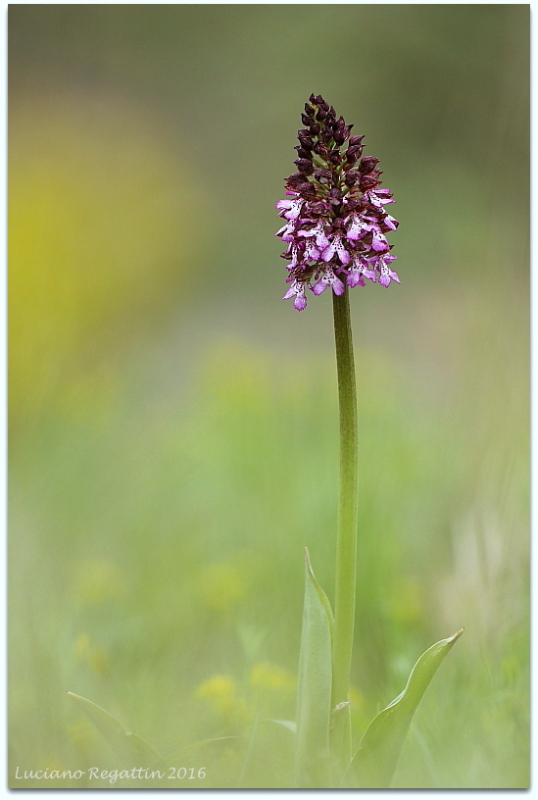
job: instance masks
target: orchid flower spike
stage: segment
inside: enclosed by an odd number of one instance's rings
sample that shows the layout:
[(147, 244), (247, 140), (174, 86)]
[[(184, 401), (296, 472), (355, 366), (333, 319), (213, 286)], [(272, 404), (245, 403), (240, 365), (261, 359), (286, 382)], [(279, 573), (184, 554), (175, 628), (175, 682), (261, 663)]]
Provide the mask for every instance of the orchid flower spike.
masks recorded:
[(352, 125), (347, 125), (342, 117), (337, 118), (333, 107), (328, 105), (320, 95), (311, 95), (301, 118), (305, 127), (298, 132), (298, 157), (294, 162), (298, 170), (286, 179), (286, 198), (277, 202), (276, 207), (285, 224), (276, 233), (287, 245), (283, 258), (289, 261), (286, 281), (290, 285), (283, 298), (294, 298), (294, 308), (302, 311), (307, 305), (306, 292), (307, 287), (317, 296), (329, 286), (337, 296), (348, 287), (365, 286), (365, 278), (386, 288), (393, 281), (400, 283), (397, 273), (388, 265), (395, 259), (385, 235), (397, 228), (398, 222), (383, 207), (394, 201), (388, 189), (380, 187), (378, 159), (363, 155), (363, 136), (350, 136)]

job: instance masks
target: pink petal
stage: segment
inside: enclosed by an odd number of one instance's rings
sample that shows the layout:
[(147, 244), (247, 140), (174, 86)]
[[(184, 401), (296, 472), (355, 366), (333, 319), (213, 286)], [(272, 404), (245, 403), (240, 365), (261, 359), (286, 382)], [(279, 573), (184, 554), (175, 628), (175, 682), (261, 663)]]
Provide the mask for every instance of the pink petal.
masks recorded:
[(341, 295), (345, 292), (345, 287), (342, 281), (336, 276), (331, 282), (333, 291), (335, 295)]
[(330, 242), (323, 251), (321, 255), (322, 255), (322, 259), (326, 262), (329, 262), (334, 254), (336, 248), (334, 242)]

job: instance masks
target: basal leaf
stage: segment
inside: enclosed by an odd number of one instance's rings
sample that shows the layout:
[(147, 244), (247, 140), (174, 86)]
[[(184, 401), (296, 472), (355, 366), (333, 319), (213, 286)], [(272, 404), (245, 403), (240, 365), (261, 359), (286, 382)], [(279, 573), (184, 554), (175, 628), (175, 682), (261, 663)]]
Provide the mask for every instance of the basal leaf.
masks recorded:
[(354, 757), (348, 778), (359, 788), (389, 788), (394, 774), (411, 720), (425, 691), (437, 669), (463, 631), (463, 629), (452, 636), (436, 643), (421, 656), (413, 668), (404, 691), (373, 719), (363, 736), (359, 749)]
[(329, 733), (332, 673), (331, 660), (331, 644), (332, 614), (328, 600), (315, 578), (311, 567), (307, 550), (305, 548), (305, 593), (298, 682), (297, 715), (295, 767), (296, 786), (303, 788), (319, 788), (327, 785), (329, 770)]
[(164, 760), (149, 744), (136, 734), (126, 731), (118, 720), (96, 704), (74, 693), (67, 692), (68, 696), (76, 702), (117, 755), (121, 758), (133, 763), (137, 766), (150, 766), (160, 764), (164, 765)]

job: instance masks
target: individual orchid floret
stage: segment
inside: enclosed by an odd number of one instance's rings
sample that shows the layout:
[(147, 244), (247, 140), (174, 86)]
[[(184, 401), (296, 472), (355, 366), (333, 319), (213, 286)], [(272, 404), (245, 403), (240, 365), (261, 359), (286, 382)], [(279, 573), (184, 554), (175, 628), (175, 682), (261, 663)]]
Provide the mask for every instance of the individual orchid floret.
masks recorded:
[(391, 281), (392, 280), (400, 284), (400, 280), (396, 272), (391, 269), (389, 265), (396, 257), (389, 253), (385, 253), (377, 258), (369, 259), (369, 261), (374, 267), (374, 282), (378, 282), (382, 287), (388, 287)]
[(394, 219), (391, 215), (387, 214), (386, 214), (382, 222), (385, 228), (391, 230), (396, 230), (398, 226), (398, 221)]
[(294, 307), (300, 311), (306, 307), (306, 288), (318, 296), (329, 286), (335, 295), (343, 294), (345, 287), (365, 286), (365, 278), (386, 287), (393, 281), (400, 282), (397, 274), (389, 266), (394, 259), (386, 234), (397, 229), (398, 223), (383, 207), (394, 201), (388, 189), (380, 186), (381, 171), (377, 169), (378, 159), (363, 155), (363, 136), (350, 136), (353, 125), (347, 125), (342, 117), (337, 118), (333, 107), (328, 105), (320, 95), (311, 95), (302, 115), (304, 127), (298, 133), (296, 171), (286, 179), (286, 198), (278, 201), (276, 206), (285, 223), (275, 234), (288, 244), (283, 257), (287, 262), (289, 288), (283, 297), (294, 298)]
[(331, 267), (327, 267), (322, 273), (320, 278), (312, 288), (312, 292), (316, 295), (321, 294), (330, 285), (335, 295), (341, 295), (345, 291), (345, 287), (341, 280), (335, 275)]
[(378, 230), (374, 230), (372, 234), (371, 246), (373, 250), (377, 252), (389, 250), (389, 245), (387, 240), (385, 236)]
[(317, 248), (324, 250), (330, 245), (329, 240), (326, 235), (321, 221), (318, 221), (316, 225), (312, 228), (299, 230), (297, 235), (301, 237), (315, 237), (315, 241)]
[(346, 283), (349, 287), (353, 287), (357, 285), (363, 286), (365, 285), (364, 278), (365, 277), (374, 282), (376, 281), (376, 271), (370, 268), (367, 260), (359, 256), (353, 259), (352, 263), (348, 271)]
[(339, 260), (342, 265), (348, 264), (351, 258), (350, 254), (345, 247), (342, 241), (342, 238), (340, 234), (335, 234), (331, 241), (322, 253), (322, 259), (326, 262), (330, 262), (334, 255), (337, 254)]
[(305, 287), (304, 283), (295, 279), (283, 297), (283, 299), (287, 299), (291, 297), (295, 297), (294, 302), (294, 306), (296, 310), (303, 310), (307, 304), (305, 293)]
[(283, 211), (283, 217), (289, 220), (295, 220), (300, 214), (300, 210), (305, 201), (301, 198), (296, 198), (292, 199), (284, 199), (277, 202), (276, 207)]
[(294, 220), (291, 220), (285, 225), (280, 228), (275, 235), (279, 236), (284, 241), (289, 242), (293, 242), (295, 238), (294, 234), (295, 230)]
[(290, 248), (291, 256), (291, 262), (287, 265), (288, 269), (292, 270), (296, 268), (300, 260), (300, 252), (299, 248), (297, 244), (293, 243)]
[(384, 188), (378, 188), (378, 189), (365, 192), (364, 198), (373, 206), (382, 209), (383, 205), (389, 203), (395, 202), (390, 193), (388, 189)]

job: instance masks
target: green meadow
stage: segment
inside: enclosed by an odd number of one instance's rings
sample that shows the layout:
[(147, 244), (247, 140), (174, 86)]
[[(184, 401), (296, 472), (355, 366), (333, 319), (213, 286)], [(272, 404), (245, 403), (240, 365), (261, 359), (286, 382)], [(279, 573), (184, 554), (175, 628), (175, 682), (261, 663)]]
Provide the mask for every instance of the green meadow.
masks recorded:
[[(292, 164), (301, 108), (311, 92), (321, 92), (366, 138), (365, 153), (379, 158), (401, 227), (390, 237), (401, 285), (356, 287), (351, 293), (359, 404), (360, 480), (356, 631), (350, 694), (355, 745), (372, 717), (403, 690), (412, 664), (429, 645), (463, 627), (465, 632), (435, 676), (413, 720), (393, 783), (394, 788), (524, 788), (529, 786), (529, 497), (528, 6), (496, 6), (40, 6), (10, 6), (9, 305), (9, 784), (10, 788), (290, 788), (294, 733), (274, 720), (294, 721), (303, 596), (303, 551), (307, 545), (317, 578), (333, 600), (338, 470), (338, 415), (331, 305), (328, 292), (298, 314), (287, 300), (275, 205)], [(88, 770), (119, 771), (124, 765), (66, 691), (96, 702), (168, 759), (163, 779), (92, 777)], [(81, 778), (23, 777), (43, 770), (84, 772)]]

